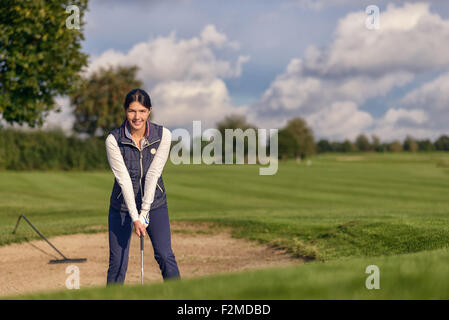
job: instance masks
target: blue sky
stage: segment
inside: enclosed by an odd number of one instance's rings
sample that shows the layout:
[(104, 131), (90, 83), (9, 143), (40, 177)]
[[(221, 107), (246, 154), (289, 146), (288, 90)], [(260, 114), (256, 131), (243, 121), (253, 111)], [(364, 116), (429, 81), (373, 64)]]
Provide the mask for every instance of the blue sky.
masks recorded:
[[(91, 54), (99, 54), (108, 49), (112, 48), (122, 51), (127, 51), (136, 43), (162, 35), (167, 36), (173, 29), (180, 38), (190, 38), (198, 35), (203, 27), (208, 24), (214, 24), (218, 31), (225, 33), (230, 39), (240, 42), (240, 52), (251, 55), (251, 61), (246, 64), (240, 78), (224, 80), (229, 87), (231, 96), (236, 103), (244, 103), (256, 100), (278, 73), (281, 73), (291, 58), (301, 55), (309, 43), (324, 44), (329, 41), (338, 13), (329, 11), (319, 12), (312, 10), (303, 10), (298, 7), (288, 7), (289, 2), (275, 1), (213, 1), (125, 1), (113, 1), (113, 5), (108, 1), (95, 1), (91, 3), (89, 13), (87, 14), (86, 39), (83, 50)], [(232, 56), (233, 52), (218, 52), (216, 56), (225, 58), (227, 53)], [(127, 23), (132, 18), (132, 23)]]
[[(435, 138), (448, 130), (442, 119), (449, 116), (445, 102), (449, 96), (444, 93), (449, 65), (449, 4), (445, 1), (427, 1), (293, 0), (279, 1), (257, 0), (233, 1), (205, 0), (142, 1), (96, 0), (90, 2), (85, 18), (85, 39), (82, 49), (90, 55), (89, 73), (101, 66), (123, 64), (136, 64), (143, 69), (139, 76), (154, 102), (155, 121), (172, 129), (180, 127), (190, 128), (192, 120), (202, 120), (205, 127), (211, 127), (226, 115), (233, 113), (245, 114), (250, 122), (261, 128), (282, 128), (291, 117), (300, 116), (305, 118), (318, 138), (323, 137), (336, 140), (353, 139), (358, 133), (375, 134), (383, 140), (403, 139), (408, 133), (417, 138)], [(369, 30), (363, 25), (366, 18), (365, 8), (373, 3), (380, 8), (380, 30)], [(70, 117), (67, 105), (63, 117)], [(68, 100), (60, 99), (61, 105), (66, 105)]]

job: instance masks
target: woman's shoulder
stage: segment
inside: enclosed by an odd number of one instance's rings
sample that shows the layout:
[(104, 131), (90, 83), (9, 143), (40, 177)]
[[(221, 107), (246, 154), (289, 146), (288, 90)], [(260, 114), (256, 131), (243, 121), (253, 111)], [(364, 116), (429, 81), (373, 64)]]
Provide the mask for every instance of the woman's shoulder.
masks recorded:
[(118, 127), (113, 129), (108, 132), (107, 137), (112, 136), (113, 136), (117, 139), (120, 135), (120, 133), (121, 127)]
[(120, 137), (120, 131), (121, 127), (117, 127), (109, 131), (106, 137), (106, 143), (112, 144), (116, 144)]
[[(160, 124), (152, 122), (150, 122), (150, 126), (150, 130), (154, 130), (154, 131), (159, 133), (159, 135), (171, 135), (171, 131), (166, 127)], [(156, 129), (157, 130), (151, 129), (151, 128), (152, 127)]]
[(163, 127), (163, 126), (157, 123), (150, 121), (149, 122), (150, 127), (158, 128)]
[(110, 147), (114, 147), (118, 146), (117, 139), (112, 133), (109, 133), (106, 138), (105, 140), (105, 144)]
[(162, 137), (165, 139), (167, 139), (171, 140), (171, 135), (172, 135), (170, 130), (168, 128), (164, 127), (163, 126)]

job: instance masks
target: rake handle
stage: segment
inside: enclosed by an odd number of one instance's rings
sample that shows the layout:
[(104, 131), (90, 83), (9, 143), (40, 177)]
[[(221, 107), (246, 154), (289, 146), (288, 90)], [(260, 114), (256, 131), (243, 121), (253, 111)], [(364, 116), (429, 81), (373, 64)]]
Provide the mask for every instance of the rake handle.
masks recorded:
[(23, 218), (37, 234), (51, 246), (56, 252), (62, 256), (64, 260), (69, 260), (66, 256), (53, 245), (37, 228), (27, 219), (25, 215), (20, 215), (18, 218), (16, 225), (12, 234), (15, 234), (21, 219)]

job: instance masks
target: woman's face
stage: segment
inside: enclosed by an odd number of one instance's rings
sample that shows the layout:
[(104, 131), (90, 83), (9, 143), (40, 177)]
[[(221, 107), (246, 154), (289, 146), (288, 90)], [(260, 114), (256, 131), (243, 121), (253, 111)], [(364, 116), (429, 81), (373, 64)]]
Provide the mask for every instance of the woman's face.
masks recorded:
[(131, 103), (126, 111), (126, 116), (129, 123), (133, 131), (145, 130), (145, 124), (150, 114), (152, 107), (150, 107), (150, 110), (138, 102), (136, 101), (135, 101)]

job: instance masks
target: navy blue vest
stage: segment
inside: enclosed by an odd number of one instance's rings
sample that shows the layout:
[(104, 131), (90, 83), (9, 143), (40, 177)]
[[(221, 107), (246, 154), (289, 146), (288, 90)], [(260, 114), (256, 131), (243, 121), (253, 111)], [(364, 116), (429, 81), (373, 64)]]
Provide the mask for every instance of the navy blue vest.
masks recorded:
[[(163, 126), (147, 121), (149, 125), (149, 135), (145, 138), (145, 142), (141, 150), (137, 147), (132, 139), (125, 134), (125, 126), (127, 121), (125, 120), (120, 127), (109, 131), (116, 139), (132, 182), (137, 210), (140, 212), (143, 196), (145, 191), (145, 178), (148, 170), (155, 155), (149, 151), (153, 148), (157, 150), (160, 144), (163, 130)], [(114, 179), (114, 183), (110, 199), (110, 204), (115, 210), (128, 211), (122, 192), (121, 188), (116, 179)], [(149, 210), (155, 209), (167, 203), (164, 183), (161, 175), (158, 180), (153, 201)]]

